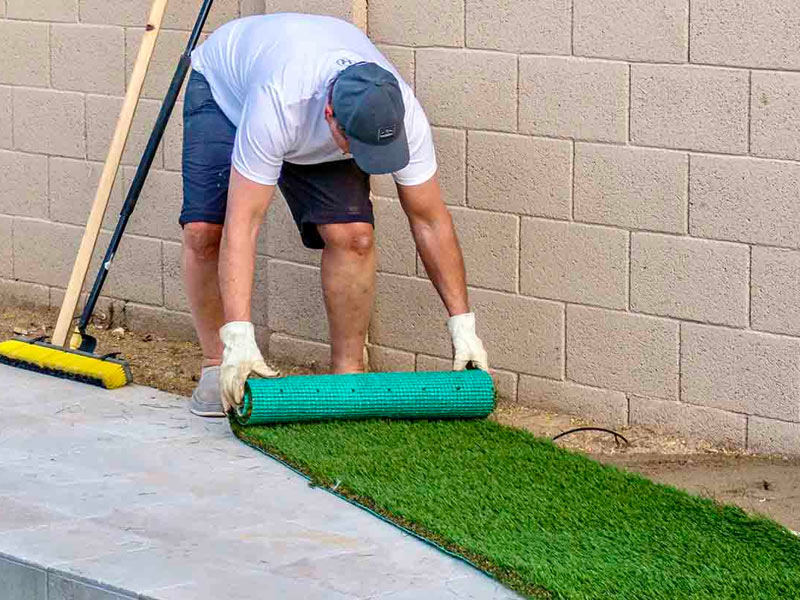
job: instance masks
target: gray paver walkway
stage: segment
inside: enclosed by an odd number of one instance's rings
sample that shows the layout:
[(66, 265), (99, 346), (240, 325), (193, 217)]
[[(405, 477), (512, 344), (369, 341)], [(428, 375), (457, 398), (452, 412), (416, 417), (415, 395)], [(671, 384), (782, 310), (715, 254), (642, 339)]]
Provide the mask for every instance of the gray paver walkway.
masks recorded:
[(185, 399), (136, 385), (111, 392), (0, 365), (0, 597), (4, 600), (116, 600), (134, 598), (165, 600), (326, 599), (509, 599), (518, 597), (467, 565), (449, 557), (322, 490), (312, 488), (300, 476), (235, 440), (225, 420), (207, 420), (189, 415)]

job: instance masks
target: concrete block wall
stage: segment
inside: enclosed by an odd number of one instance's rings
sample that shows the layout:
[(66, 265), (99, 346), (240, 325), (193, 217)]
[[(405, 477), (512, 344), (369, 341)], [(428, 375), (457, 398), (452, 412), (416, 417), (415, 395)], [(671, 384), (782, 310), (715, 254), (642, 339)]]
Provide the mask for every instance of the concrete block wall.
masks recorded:
[[(362, 25), (415, 89), (433, 126), (443, 188), (461, 237), (473, 305), (501, 394), (529, 406), (567, 411), (611, 425), (650, 424), (756, 451), (800, 454), (800, 49), (800, 5), (793, 0), (369, 0), (217, 0), (207, 30), (241, 15), (288, 9), (333, 14)], [(148, 0), (0, 0), (0, 296), (3, 302), (59, 304), (139, 42)], [(106, 290), (127, 324), (191, 337), (191, 324), (180, 278), (180, 118), (174, 118)], [(373, 179), (379, 253), (378, 293), (370, 333), (373, 369), (446, 369), (451, 351), (445, 327), (446, 314), (418, 259), (390, 178)], [(261, 343), (272, 357), (326, 365), (329, 340), (319, 284), (319, 255), (301, 247), (286, 206), (276, 201), (260, 237), (254, 315)], [(111, 228), (200, 0), (171, 0), (106, 223)]]

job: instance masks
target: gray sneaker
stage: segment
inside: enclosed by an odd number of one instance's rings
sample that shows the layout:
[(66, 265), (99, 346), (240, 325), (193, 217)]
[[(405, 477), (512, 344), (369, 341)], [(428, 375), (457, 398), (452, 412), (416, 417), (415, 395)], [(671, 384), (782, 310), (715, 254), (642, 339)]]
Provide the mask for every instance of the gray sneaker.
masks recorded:
[(190, 411), (194, 414), (203, 417), (225, 417), (222, 404), (219, 384), (220, 376), (220, 366), (203, 367), (200, 380), (192, 395), (191, 400)]

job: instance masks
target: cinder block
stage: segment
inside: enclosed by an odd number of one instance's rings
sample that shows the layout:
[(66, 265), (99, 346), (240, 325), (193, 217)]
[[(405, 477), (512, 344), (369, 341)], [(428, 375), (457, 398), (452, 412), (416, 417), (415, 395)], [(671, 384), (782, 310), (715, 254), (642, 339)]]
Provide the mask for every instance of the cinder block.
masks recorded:
[(191, 316), (187, 313), (171, 311), (161, 307), (150, 306), (128, 301), (124, 306), (123, 325), (126, 329), (140, 333), (154, 332), (165, 338), (180, 341), (196, 341), (197, 339)]
[(321, 251), (304, 248), (298, 230), (285, 200), (278, 192), (268, 211), (265, 225), (262, 225), (262, 229), (266, 229), (266, 249), (264, 253), (272, 257), (295, 262), (319, 265), (321, 258)]
[(414, 49), (401, 46), (395, 46), (383, 44), (375, 44), (379, 50), (395, 67), (404, 81), (413, 89), (415, 84), (415, 53)]
[(451, 212), (464, 259), (468, 284), (504, 291), (514, 292), (517, 288), (517, 261), (519, 253), (518, 226), (518, 216), (461, 208), (452, 208)]
[(790, 423), (782, 421), (752, 416), (749, 421), (748, 436), (748, 449), (763, 453), (796, 456), (800, 455), (800, 423)]
[(48, 24), (23, 21), (0, 21), (0, 56), (3, 56), (3, 67), (0, 71), (0, 83), (17, 85), (44, 86), (49, 85), (50, 71)]
[(521, 232), (520, 290), (523, 294), (547, 298), (614, 308), (627, 308), (628, 232), (617, 229), (563, 222), (523, 218)]
[[(171, 0), (164, 18), (164, 28), (191, 30), (195, 23), (200, 5), (196, 0)], [(215, 0), (213, 7), (209, 14), (205, 27), (205, 31), (210, 31), (240, 16), (239, 0)]]
[[(471, 290), (470, 299), (478, 321), (477, 329), (487, 349), (490, 365), (500, 370), (517, 371), (551, 377), (560, 377), (562, 366), (563, 332), (563, 308), (561, 304), (483, 290)], [(433, 287), (428, 281), (379, 273), (377, 279), (377, 301), (370, 332), (370, 340), (377, 344), (447, 358), (452, 356), (451, 341), (446, 327), (447, 313)]]
[(162, 138), (161, 149), (164, 159), (164, 169), (171, 171), (176, 171), (180, 172), (182, 168), (183, 124), (183, 102), (177, 102), (175, 106)]
[(49, 289), (47, 286), (20, 281), (5, 279), (0, 279), (0, 304), (4, 307), (21, 306), (28, 307), (32, 306), (39, 307), (47, 307), (49, 304)]
[(751, 295), (751, 324), (754, 329), (797, 336), (800, 336), (800, 252), (773, 248), (766, 248), (754, 246), (752, 250)]
[(524, 133), (592, 140), (622, 142), (627, 140), (628, 106), (628, 65), (603, 61), (554, 57), (522, 56), (519, 60), (519, 130)]
[(668, 62), (685, 62), (688, 55), (688, 0), (574, 0), (574, 54), (584, 56), (592, 56), (637, 61)]
[[(106, 157), (123, 102), (122, 98), (94, 95), (86, 95), (86, 106), (88, 158), (92, 160), (104, 161)], [(123, 165), (137, 166), (148, 141), (160, 108), (160, 103), (154, 100), (141, 99), (138, 104), (122, 160)], [(152, 168), (158, 169), (163, 167), (163, 149), (159, 149), (155, 157)]]
[(636, 144), (726, 153), (748, 153), (748, 73), (740, 70), (707, 67), (668, 65), (639, 65), (631, 66), (631, 96), (630, 139)]
[(690, 201), (689, 228), (691, 235), (736, 241), (800, 248), (800, 213), (797, 209), (797, 191), (800, 187), (800, 164), (744, 158), (733, 158), (695, 155), (690, 158)]
[[(490, 369), (491, 374), (494, 382), (496, 392), (501, 402), (504, 401), (514, 401), (516, 398), (517, 378), (517, 374), (515, 373)], [(453, 364), (451, 359), (448, 359), (420, 354), (417, 356), (416, 367), (416, 371), (451, 371)]]
[(292, 336), (327, 342), (329, 338), (327, 320), (318, 268), (272, 259), (269, 262), (269, 314), (268, 326), (270, 330)]
[(121, 27), (99, 26), (92, 26), (84, 24), (55, 24), (50, 26), (50, 34), (52, 77), (53, 86), (60, 89), (121, 95), (125, 95), (124, 61), (125, 41), (124, 31)]
[(466, 0), (466, 26), (467, 46), (471, 47), (500, 50), (519, 53), (550, 54), (571, 54), (571, 2), (567, 0), (541, 0), (534, 2), (527, 0)]
[(315, 371), (320, 370), (327, 370), (330, 366), (330, 346), (324, 343), (297, 338), (279, 333), (272, 333), (269, 339), (269, 359), (287, 365), (308, 367)]
[(145, 26), (149, 11), (149, 2), (145, 0), (130, 0), (118, 5), (113, 4), (105, 0), (79, 0), (80, 6), (80, 19), (82, 23), (110, 24), (128, 26)]
[(415, 354), (381, 346), (369, 345), (369, 366), (371, 371), (378, 372), (410, 372), (415, 370)]
[(35, 89), (15, 88), (13, 92), (14, 140), (15, 148), (19, 150), (78, 158), (85, 158), (86, 152), (84, 96), (78, 93)]
[(466, 196), (466, 132), (461, 130), (432, 127), (432, 132), (438, 167), (438, 177), (444, 200), (448, 205), (464, 205)]
[(800, 160), (800, 73), (761, 72), (757, 71), (752, 73), (751, 108), (751, 151), (759, 156)]
[[(15, 276), (23, 280), (66, 288), (83, 231), (81, 227), (36, 220), (17, 219), (15, 223), (14, 250)], [(126, 235), (115, 258), (104, 290), (109, 296), (151, 304), (163, 304), (162, 283), (161, 241)], [(102, 232), (98, 240), (98, 249), (90, 266), (88, 279), (93, 281), (110, 239), (110, 233)]]
[(567, 305), (567, 378), (596, 387), (615, 389), (648, 396), (676, 399), (678, 391), (678, 324), (662, 319), (579, 306)]
[(517, 59), (515, 55), (473, 50), (457, 50), (434, 48), (424, 48), (416, 51), (416, 93), (432, 124), (446, 126), (512, 131), (516, 129), (517, 97)]
[(253, 15), (264, 14), (265, 10), (265, 0), (240, 0), (241, 14), (243, 16), (249, 16)]
[(62, 287), (66, 287), (82, 234), (82, 228), (68, 225), (52, 223), (45, 221), (16, 218), (14, 225), (14, 255), (15, 277), (23, 281)]
[[(500, 369), (560, 379), (563, 367), (564, 314), (563, 304), (484, 290), (470, 290), (470, 300), (477, 319), (477, 331), (487, 349), (490, 366)], [(445, 333), (448, 343), (450, 337)]]
[(626, 426), (628, 419), (628, 402), (625, 394), (620, 392), (593, 388), (569, 382), (522, 375), (519, 384), (519, 403), (533, 408), (560, 412), (574, 415), (589, 419), (598, 424), (609, 426)]
[[(168, 240), (180, 241), (182, 237), (182, 230), (178, 222), (183, 199), (182, 186), (182, 177), (180, 173), (151, 169), (146, 180), (134, 212), (129, 222), (128, 229), (131, 233)], [(129, 190), (136, 171), (135, 167), (122, 167), (122, 171), (125, 193)], [(115, 226), (117, 214), (113, 214), (113, 220)]]
[(432, 284), (425, 280), (382, 273), (378, 273), (376, 283), (376, 293), (375, 310), (371, 321), (369, 336), (371, 343), (412, 352), (424, 352), (445, 357), (452, 356), (451, 342), (446, 327), (447, 313)]
[[(123, 239), (113, 261), (104, 289), (104, 293), (115, 298), (159, 306), (164, 304), (163, 295), (161, 241), (127, 234)], [(93, 280), (110, 241), (111, 236), (109, 232), (102, 232), (98, 240), (97, 249), (94, 256), (87, 279)], [(75, 254), (60, 267), (68, 279)]]
[[(150, 0), (128, 0), (118, 5), (111, 3), (106, 0), (80, 0), (80, 18), (83, 23), (109, 24), (136, 27), (145, 27), (151, 4)], [(163, 27), (169, 29), (181, 29), (190, 30), (193, 26), (199, 10), (200, 3), (193, 0), (171, 0), (164, 17)], [(213, 9), (210, 13), (204, 31), (209, 31), (239, 16), (237, 0), (216, 0)]]
[[(49, 157), (49, 185), (50, 195), (49, 218), (54, 221), (84, 226), (88, 217), (100, 179), (103, 167), (103, 163), (56, 157)], [(103, 224), (104, 228), (112, 230), (115, 225), (123, 200), (123, 184), (120, 170), (115, 181)]]
[(382, 174), (378, 175), (370, 175), (370, 184), (371, 194), (378, 197), (398, 199), (398, 194), (394, 180), (391, 174)]
[(697, 321), (743, 327), (748, 324), (749, 301), (748, 296), (749, 260), (749, 248), (743, 245), (656, 234), (634, 233), (632, 237), (631, 260), (631, 309), (635, 311)]
[(269, 14), (279, 12), (297, 12), (309, 14), (319, 14), (332, 16), (352, 22), (364, 30), (366, 29), (366, 14), (361, 2), (355, 2), (351, 0), (266, 0), (265, 12)]
[(800, 4), (789, 0), (762, 0), (758, 2), (741, 2), (737, 0), (691, 0), (690, 62), (720, 64), (735, 66), (796, 69), (800, 68), (800, 46), (796, 43), (800, 35)]
[(13, 275), (13, 230), (12, 226), (13, 222), (12, 218), (8, 216), (0, 216), (0, 278), (11, 278)]
[(164, 304), (167, 309), (182, 312), (190, 312), (190, 309), (183, 282), (182, 263), (182, 253), (181, 244), (168, 242), (163, 242), (163, 271), (164, 293)]
[(505, 211), (523, 214), (568, 219), (571, 214), (570, 198), (571, 178), (572, 144), (566, 140), (539, 139), (517, 135), (474, 131), (469, 133), (468, 169), (469, 205), (476, 208)]
[[(462, 130), (436, 127), (432, 127), (432, 132), (438, 168), (437, 175), (444, 203), (451, 205), (464, 205), (466, 192), (465, 158), (466, 152), (466, 132)], [(371, 180), (371, 188), (374, 195), (385, 198), (398, 198), (397, 188), (392, 176), (388, 175), (372, 175)]]
[(269, 290), (269, 280), (270, 270), (268, 265), (269, 261), (267, 257), (257, 256), (256, 259), (251, 301), (251, 318), (254, 323), (259, 326), (267, 327), (268, 323), (268, 308), (270, 295)]
[(47, 156), (8, 151), (0, 151), (0, 198), (0, 212), (5, 214), (41, 218), (48, 218), (47, 183)]
[[(170, 85), (179, 58), (186, 46), (188, 35), (184, 32), (179, 31), (161, 30), (151, 60), (142, 92), (142, 97), (147, 98), (160, 99), (164, 97)], [(125, 37), (125, 53), (126, 59), (124, 67), (125, 81), (129, 83), (131, 73), (140, 47), (143, 29), (127, 29)], [(175, 113), (176, 118), (181, 116)]]
[(656, 399), (637, 396), (630, 396), (630, 425), (647, 425), (660, 427), (688, 437), (698, 438), (716, 444), (742, 448), (746, 445), (747, 416), (716, 409), (691, 405), (673, 401)]
[(409, 275), (414, 275), (416, 268), (416, 247), (409, 226), (407, 218), (399, 202), (382, 198), (374, 198), (373, 203), (375, 218), (375, 237), (377, 248), (377, 267), (379, 271)]
[(0, 148), (11, 148), (13, 144), (12, 139), (12, 88), (0, 86)]
[(800, 373), (800, 340), (759, 333), (683, 323), (681, 327), (681, 397), (684, 402), (743, 413), (792, 421), (800, 421), (800, 388), (797, 384)]
[(576, 220), (635, 229), (643, 229), (676, 233), (686, 233), (687, 225), (688, 157), (683, 153), (631, 147), (578, 143), (575, 150), (575, 164), (574, 213)]
[(36, 21), (47, 21), (74, 22), (78, 20), (78, 0), (7, 0), (7, 17), (13, 19)]
[[(94, 311), (94, 315), (102, 315), (109, 318), (108, 324), (112, 327), (122, 326), (125, 327), (124, 310), (125, 304), (125, 300), (114, 299), (104, 295), (100, 295)], [(49, 307), (59, 309), (63, 303), (65, 293), (65, 289), (60, 287), (49, 287)], [(78, 307), (81, 308), (88, 297), (88, 292), (84, 287), (84, 291), (80, 294)]]
[(371, 0), (369, 4), (368, 17), (368, 28), (370, 36), (375, 42), (392, 43), (408, 46), (462, 46), (464, 42), (464, 3), (460, 0), (431, 0), (427, 2), (415, 2), (399, 3), (388, 0)]

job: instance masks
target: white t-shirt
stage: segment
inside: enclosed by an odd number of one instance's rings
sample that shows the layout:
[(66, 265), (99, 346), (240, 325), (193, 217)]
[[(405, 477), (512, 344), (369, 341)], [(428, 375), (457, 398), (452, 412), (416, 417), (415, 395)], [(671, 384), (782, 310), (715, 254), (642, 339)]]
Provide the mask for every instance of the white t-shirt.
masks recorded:
[(415, 185), (427, 181), (436, 172), (436, 161), (429, 123), (412, 90), (390, 63), (358, 28), (344, 21), (330, 17), (290, 13), (280, 13), (239, 19), (218, 28), (192, 55), (192, 67), (207, 79), (215, 100), (223, 112), (237, 128), (232, 163), (241, 174), (255, 182), (270, 185), (277, 183), (283, 160), (298, 164), (315, 164), (348, 158), (335, 143), (323, 114), (330, 85), (340, 71), (357, 62), (373, 62), (393, 73), (399, 82), (405, 107), (404, 123), (409, 146), (410, 163), (392, 176), (400, 185)]

